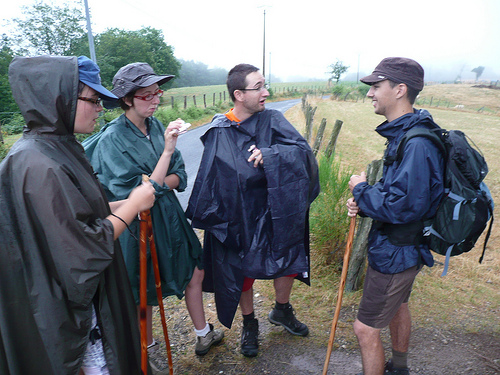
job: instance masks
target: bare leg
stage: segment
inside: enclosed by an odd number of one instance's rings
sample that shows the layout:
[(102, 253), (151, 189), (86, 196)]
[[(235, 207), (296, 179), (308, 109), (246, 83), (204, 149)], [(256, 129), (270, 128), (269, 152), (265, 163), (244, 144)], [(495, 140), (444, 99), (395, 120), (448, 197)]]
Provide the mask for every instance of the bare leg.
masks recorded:
[(196, 329), (200, 330), (204, 329), (206, 325), (206, 321), (204, 312), (202, 290), (202, 284), (204, 276), (204, 270), (200, 270), (196, 267), (194, 270), (192, 278), (185, 291), (185, 302), (192, 321)]
[(241, 293), (241, 295), (239, 303), (242, 315), (247, 315), (252, 313), (253, 311), (253, 287), (246, 291)]
[(289, 301), (294, 279), (293, 277), (279, 277), (281, 278), (274, 279), (274, 285), (276, 297), (276, 302), (284, 304), (289, 302)]
[(404, 353), (408, 352), (409, 347), (409, 343), (411, 332), (411, 315), (409, 310), (408, 303), (403, 303), (398, 310), (396, 314), (389, 324), (390, 331), (391, 335), (391, 339), (393, 350)]
[(382, 375), (384, 371), (385, 360), (384, 351), (380, 335), (380, 329), (376, 329), (368, 326), (356, 319), (353, 325), (354, 331), (357, 337), (360, 346), (363, 366), (363, 375)]

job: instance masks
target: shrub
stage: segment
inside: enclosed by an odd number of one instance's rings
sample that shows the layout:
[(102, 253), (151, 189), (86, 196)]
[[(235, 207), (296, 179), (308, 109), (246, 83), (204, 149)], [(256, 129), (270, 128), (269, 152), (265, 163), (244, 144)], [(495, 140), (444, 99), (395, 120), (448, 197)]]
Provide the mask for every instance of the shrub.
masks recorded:
[(4, 159), (7, 154), (9, 150), (9, 149), (4, 143), (0, 143), (0, 161)]
[(103, 111), (101, 115), (102, 120), (103, 118), (104, 123), (108, 123), (120, 116), (123, 112), (124, 111), (120, 108), (113, 108), (115, 109), (107, 110)]
[(310, 215), (310, 225), (314, 246), (317, 250), (318, 254), (328, 263), (332, 262), (336, 252), (340, 248), (342, 248), (345, 241), (349, 225), (349, 219), (347, 215), (346, 202), (350, 195), (348, 183), (353, 171), (341, 169), (340, 160), (333, 156), (329, 159), (323, 152), (318, 156), (319, 170), (319, 176), (321, 188), (321, 192), (311, 206)]
[(340, 83), (333, 86), (332, 91), (333, 97), (334, 99), (338, 99), (339, 97), (343, 97), (351, 91), (349, 86), (345, 85), (347, 84)]
[(176, 120), (178, 118), (183, 118), (183, 116), (181, 112), (176, 105), (174, 108), (167, 108), (163, 107), (158, 109), (155, 113), (154, 116), (161, 122), (162, 122), (165, 127), (172, 121)]
[(356, 89), (359, 94), (363, 97), (367, 94), (370, 88), (370, 86), (365, 84), (359, 84)]
[(6, 122), (2, 124), (1, 128), (4, 133), (8, 135), (17, 134), (22, 133), (25, 123), (24, 119), (22, 115), (18, 113), (14, 113), (10, 118), (11, 119), (4, 121)]

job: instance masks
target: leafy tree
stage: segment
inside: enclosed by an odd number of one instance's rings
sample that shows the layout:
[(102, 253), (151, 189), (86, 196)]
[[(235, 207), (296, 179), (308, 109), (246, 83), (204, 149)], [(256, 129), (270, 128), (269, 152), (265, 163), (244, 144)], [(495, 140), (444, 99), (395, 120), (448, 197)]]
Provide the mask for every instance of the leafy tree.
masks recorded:
[(476, 82), (482, 74), (485, 68), (484, 66), (479, 66), (475, 68), (470, 72), (474, 72), (476, 75)]
[(331, 64), (329, 67), (331, 70), (327, 73), (331, 74), (331, 76), (330, 80), (335, 80), (336, 83), (338, 83), (342, 74), (344, 74), (349, 68), (349, 66), (345, 66), (342, 61), (341, 61), (337, 59), (337, 61), (335, 64)]
[(18, 107), (13, 98), (11, 88), (8, 79), (8, 69), (11, 62), (14, 56), (14, 54), (10, 46), (10, 42), (7, 36), (4, 33), (0, 42), (0, 120), (11, 116), (3, 112), (14, 112), (19, 111)]
[(220, 68), (209, 69), (207, 65), (200, 62), (180, 60), (182, 66), (179, 73), (179, 77), (175, 82), (175, 87), (207, 86), (205, 85), (216, 85), (225, 84), (228, 72), (224, 69)]
[(48, 54), (53, 55), (67, 55), (71, 48), (73, 42), (82, 38), (85, 33), (84, 26), (85, 22), (85, 18), (80, 8), (72, 7), (68, 4), (60, 6), (49, 5), (40, 0), (33, 4), (32, 6), (22, 6), (23, 18), (17, 18), (12, 21), (15, 25), (12, 38), (17, 47), (16, 52), (23, 55)]
[(96, 52), (97, 62), (101, 70), (101, 77), (104, 85), (110, 87), (112, 84), (112, 80), (118, 69), (127, 64), (134, 62), (145, 62), (151, 65), (151, 66), (157, 74), (169, 74), (178, 75), (181, 65), (179, 61), (174, 57), (173, 48), (165, 43), (162, 31), (148, 27), (135, 31), (129, 31), (118, 29), (110, 29), (100, 34), (95, 37)]

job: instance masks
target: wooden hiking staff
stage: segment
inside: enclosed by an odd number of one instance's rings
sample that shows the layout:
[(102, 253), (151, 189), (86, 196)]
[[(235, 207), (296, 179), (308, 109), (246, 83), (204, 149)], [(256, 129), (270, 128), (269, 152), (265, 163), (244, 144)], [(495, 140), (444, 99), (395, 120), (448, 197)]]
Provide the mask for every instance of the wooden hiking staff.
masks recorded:
[(328, 345), (327, 352), (322, 375), (326, 375), (327, 373), (328, 367), (330, 360), (335, 334), (336, 329), (341, 307), (344, 289), (347, 276), (348, 266), (353, 242), (356, 223), (356, 216), (351, 217), (349, 230), (346, 247), (344, 255), (341, 277), (338, 294), (337, 303), (332, 324)]
[(147, 307), (147, 289), (146, 285), (147, 279), (147, 247), (148, 227), (147, 222), (144, 218), (142, 212), (140, 215), (140, 252), (139, 256), (140, 260), (140, 301), (139, 314), (140, 322), (141, 344), (141, 367), (143, 375), (147, 375), (147, 365), (148, 361), (147, 350), (147, 313), (146, 315)]
[[(169, 374), (173, 375), (173, 364), (167, 326), (165, 317), (162, 292), (157, 253), (153, 233), (151, 215), (150, 210), (140, 212), (140, 303), (140, 316), (141, 338), (141, 367), (144, 374), (147, 375), (147, 341), (146, 316), (147, 294), (146, 279), (147, 281), (147, 241), (149, 241), (155, 280), (155, 284), (161, 319), (168, 359), (169, 369)], [(149, 177), (143, 174), (143, 181), (149, 181)]]

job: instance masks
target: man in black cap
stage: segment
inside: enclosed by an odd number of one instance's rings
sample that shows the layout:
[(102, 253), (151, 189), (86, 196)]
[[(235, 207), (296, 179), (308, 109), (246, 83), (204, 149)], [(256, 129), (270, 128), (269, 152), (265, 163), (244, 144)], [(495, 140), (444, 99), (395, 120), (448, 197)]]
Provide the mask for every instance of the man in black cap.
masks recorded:
[[(353, 197), (348, 200), (349, 217), (358, 214), (372, 218), (374, 222), (369, 236), (368, 255), (369, 262), (357, 318), (353, 326), (360, 345), (364, 375), (396, 374), (401, 375), (409, 374), (407, 358), (411, 328), (411, 319), (408, 302), (414, 280), (423, 265), (433, 266), (433, 258), (426, 244), (420, 242), (424, 220), (430, 218), (435, 214), (443, 193), (443, 158), (436, 146), (428, 138), (414, 137), (406, 143), (402, 160), (395, 161), (396, 150), (401, 139), (411, 128), (422, 127), (433, 129), (439, 128), (427, 111), (414, 109), (413, 105), (418, 94), (424, 87), (424, 70), (415, 60), (398, 57), (384, 58), (370, 75), (360, 80), (371, 86), (367, 96), (371, 98), (376, 114), (382, 115), (387, 119), (375, 130), (388, 141), (384, 156), (383, 178), (374, 185), (368, 185), (365, 172), (351, 177), (349, 184)], [(385, 365), (384, 350), (380, 337), (380, 330), (388, 325), (391, 330), (392, 357)]]

